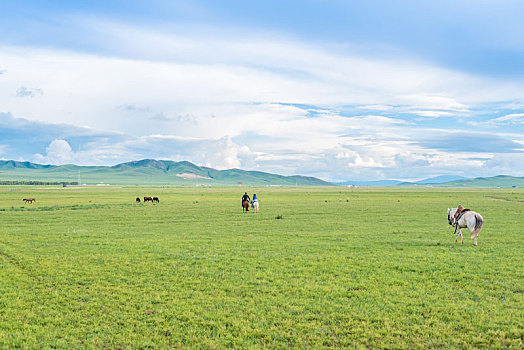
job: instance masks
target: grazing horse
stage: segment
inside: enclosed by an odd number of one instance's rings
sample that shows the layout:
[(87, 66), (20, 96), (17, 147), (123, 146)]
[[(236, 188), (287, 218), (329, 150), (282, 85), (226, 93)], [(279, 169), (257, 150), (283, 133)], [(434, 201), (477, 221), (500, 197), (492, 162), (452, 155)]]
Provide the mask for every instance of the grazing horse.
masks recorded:
[(139, 197), (136, 198), (136, 203), (140, 203), (141, 201)]
[(248, 212), (249, 210), (249, 205), (250, 207), (249, 201), (246, 200), (242, 202), (243, 212)]
[(255, 213), (257, 213), (259, 209), (259, 205), (258, 200), (253, 200), (255, 201), (252, 201), (251, 205), (254, 210)]
[(149, 201), (153, 202), (153, 198), (151, 197), (146, 196), (143, 198), (144, 202), (148, 202)]
[(455, 244), (457, 243), (459, 235), (461, 239), (461, 244), (463, 244), (463, 237), (461, 229), (467, 227), (471, 232), (471, 239), (474, 239), (474, 245), (477, 246), (477, 241), (478, 235), (483, 226), (484, 221), (482, 216), (478, 213), (467, 209), (463, 210), (458, 216), (456, 215), (458, 208), (448, 208), (448, 222), (450, 226), (455, 226), (456, 236)]
[(36, 202), (36, 199), (34, 198), (25, 198), (22, 200), (26, 203), (31, 203)]
[(153, 204), (154, 202), (159, 203), (159, 198), (157, 197), (153, 197), (152, 202), (153, 200)]

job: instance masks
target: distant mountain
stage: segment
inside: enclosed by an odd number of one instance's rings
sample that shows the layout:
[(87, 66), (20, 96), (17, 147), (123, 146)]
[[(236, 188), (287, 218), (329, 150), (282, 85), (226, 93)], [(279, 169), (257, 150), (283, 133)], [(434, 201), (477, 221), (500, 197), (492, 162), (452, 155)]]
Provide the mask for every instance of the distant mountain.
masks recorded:
[(347, 186), (378, 187), (386, 187), (395, 186), (403, 182), (396, 180), (377, 180), (375, 181), (355, 181), (337, 182), (336, 185)]
[(454, 182), (458, 182), (469, 179), (464, 177), (455, 175), (440, 175), (442, 176), (437, 176), (414, 182), (402, 182), (396, 185), (399, 186), (420, 186), (439, 185), (454, 181)]
[(336, 183), (336, 184), (345, 186), (349, 185), (356, 186), (385, 187), (400, 186), (443, 187), (515, 187), (524, 187), (524, 177), (517, 177), (502, 175), (491, 177), (483, 177), (470, 179), (454, 175), (442, 175), (414, 182), (405, 182), (394, 180), (364, 181), (349, 181)]
[(442, 176), (438, 176), (429, 178), (415, 182), (417, 184), (438, 184), (450, 182), (454, 181), (458, 181), (467, 180), (467, 178), (461, 176), (453, 175), (440, 175)]
[(14, 168), (36, 169), (49, 169), (57, 166), (49, 165), (42, 165), (33, 163), (26, 161), (19, 162), (21, 161), (19, 161), (9, 160), (7, 161), (0, 161), (0, 169), (5, 168), (5, 169)]
[(380, 187), (399, 186), (421, 185), (430, 184), (438, 184), (453, 181), (465, 180), (467, 178), (463, 177), (454, 175), (442, 175), (422, 180), (415, 182), (406, 182), (395, 180), (387, 180), (365, 181), (349, 181), (337, 183), (339, 185), (348, 186), (346, 185), (359, 186), (367, 186)]
[(492, 177), (481, 177), (472, 179), (468, 179), (459, 181), (454, 181), (441, 184), (441, 187), (524, 187), (524, 177), (518, 177), (503, 175), (500, 175)]
[(162, 160), (146, 159), (118, 164), (114, 166), (105, 166), (49, 165), (42, 165), (28, 162), (6, 161), (0, 161), (0, 181), (29, 181), (62, 182), (74, 184), (78, 183), (91, 185), (96, 184), (131, 185), (204, 185), (225, 186), (242, 184), (248, 186), (332, 186), (333, 184), (313, 177), (299, 176), (286, 176), (256, 171), (248, 171), (237, 169), (221, 170), (205, 167), (201, 167), (186, 161), (177, 162)]
[[(74, 184), (78, 183), (91, 185), (98, 184), (127, 185), (202, 185), (225, 186), (242, 184), (248, 186), (330, 186), (334, 184), (313, 177), (297, 176), (286, 176), (256, 171), (247, 171), (239, 169), (218, 170), (206, 167), (202, 167), (186, 161), (177, 162), (163, 160), (145, 159), (108, 166), (79, 166), (70, 164), (58, 166), (37, 164), (25, 161), (0, 161), (0, 182), (14, 181), (27, 182), (36, 181), (48, 183), (56, 183), (60, 182)], [(442, 175), (415, 182), (403, 182), (396, 180), (358, 181), (349, 181), (337, 183), (335, 185), (370, 186), (380, 187), (397, 186), (466, 187), (524, 187), (524, 177), (516, 177), (503, 175), (470, 179), (452, 175)]]
[(471, 179), (465, 179), (453, 181), (438, 183), (413, 183), (405, 182), (398, 185), (399, 186), (414, 186), (437, 187), (463, 187), (467, 188), (498, 187), (517, 187), (524, 186), (524, 177), (515, 177), (511, 176), (499, 175), (500, 176), (488, 177), (482, 177)]

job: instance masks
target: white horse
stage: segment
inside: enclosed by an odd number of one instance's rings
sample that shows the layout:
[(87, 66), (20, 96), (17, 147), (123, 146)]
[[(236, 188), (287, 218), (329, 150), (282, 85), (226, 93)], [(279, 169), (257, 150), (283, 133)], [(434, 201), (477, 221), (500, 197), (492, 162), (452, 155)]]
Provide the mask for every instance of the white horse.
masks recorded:
[(457, 243), (459, 235), (461, 239), (461, 244), (464, 244), (461, 229), (467, 227), (471, 232), (471, 239), (474, 239), (474, 245), (477, 246), (477, 241), (478, 235), (482, 227), (484, 222), (483, 218), (480, 214), (470, 210), (465, 211), (459, 214), (458, 218), (454, 218), (458, 208), (448, 208), (448, 224), (454, 226), (456, 231), (456, 238), (455, 243)]
[(255, 213), (257, 213), (259, 209), (259, 205), (258, 200), (254, 200), (256, 201), (252, 201), (251, 205), (254, 210)]

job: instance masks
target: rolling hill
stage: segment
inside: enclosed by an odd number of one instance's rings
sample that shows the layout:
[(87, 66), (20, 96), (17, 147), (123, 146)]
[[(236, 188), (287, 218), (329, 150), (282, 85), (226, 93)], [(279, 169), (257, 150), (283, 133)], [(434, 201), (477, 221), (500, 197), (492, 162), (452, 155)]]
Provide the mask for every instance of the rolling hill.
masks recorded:
[(504, 175), (500, 175), (491, 177), (482, 177), (470, 179), (459, 176), (451, 175), (442, 175), (414, 182), (403, 182), (395, 180), (362, 181), (349, 181), (337, 183), (335, 184), (345, 186), (349, 185), (367, 187), (454, 187), (477, 188), (514, 187), (524, 187), (524, 177), (517, 177)]
[[(76, 185), (78, 183), (89, 185), (179, 185), (231, 186), (241, 184), (248, 186), (329, 186), (336, 185), (313, 177), (299, 176), (285, 176), (257, 171), (249, 171), (238, 169), (218, 170), (211, 168), (199, 166), (187, 161), (178, 162), (163, 160), (146, 159), (118, 164), (113, 166), (79, 166), (70, 164), (64, 165), (45, 165), (22, 161), (0, 161), (0, 184), (56, 184), (60, 183)], [(367, 181), (348, 181), (335, 184), (338, 185), (371, 186), (378, 187), (403, 186), (446, 187), (524, 187), (524, 177), (516, 177), (504, 175), (468, 179), (457, 176), (445, 175), (414, 182), (403, 182), (395, 180)]]
[(492, 177), (480, 177), (472, 179), (468, 179), (464, 180), (447, 182), (439, 185), (441, 187), (524, 187), (524, 177), (518, 177), (503, 175), (500, 175)]
[(229, 186), (241, 183), (248, 186), (330, 186), (334, 184), (313, 177), (299, 176), (286, 176), (256, 171), (247, 171), (238, 169), (218, 170), (206, 167), (201, 167), (186, 161), (177, 162), (162, 160), (145, 159), (141, 160), (123, 163), (112, 166), (79, 166), (70, 164), (57, 166), (53, 165), (42, 165), (29, 162), (7, 161), (0, 161), (0, 183), (31, 182), (76, 184), (99, 185), (105, 184), (116, 185), (200, 185)]
[(487, 177), (481, 177), (469, 179), (461, 177), (454, 177), (457, 179), (453, 180), (454, 176), (449, 176), (437, 177), (419, 181), (417, 182), (403, 182), (396, 185), (396, 186), (441, 187), (485, 188), (508, 187), (519, 187), (524, 186), (524, 177), (518, 177), (503, 175), (497, 175), (499, 176)]

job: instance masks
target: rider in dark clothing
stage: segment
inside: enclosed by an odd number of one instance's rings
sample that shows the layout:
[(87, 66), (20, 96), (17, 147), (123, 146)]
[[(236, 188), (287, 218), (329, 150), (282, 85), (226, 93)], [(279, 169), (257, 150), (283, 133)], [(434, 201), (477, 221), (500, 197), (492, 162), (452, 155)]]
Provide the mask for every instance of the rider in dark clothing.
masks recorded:
[(247, 193), (246, 191), (242, 198), (242, 205), (243, 207), (243, 202), (247, 200), (249, 203), (251, 200), (248, 194)]

